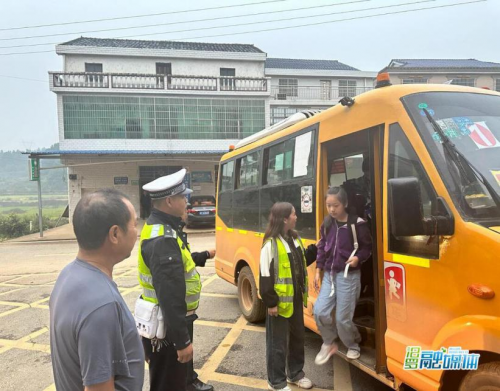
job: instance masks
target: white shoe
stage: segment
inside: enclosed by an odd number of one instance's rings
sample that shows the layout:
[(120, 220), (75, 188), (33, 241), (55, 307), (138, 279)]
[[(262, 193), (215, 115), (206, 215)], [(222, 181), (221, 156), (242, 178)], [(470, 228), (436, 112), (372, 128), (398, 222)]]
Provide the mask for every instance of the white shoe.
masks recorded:
[(311, 389), (313, 386), (313, 384), (311, 380), (304, 376), (303, 378), (297, 381), (291, 381), (291, 380), (287, 378), (287, 382), (293, 384), (297, 385), (299, 388), (304, 389)]
[(315, 364), (318, 365), (322, 365), (328, 362), (329, 359), (335, 354), (338, 349), (338, 347), (335, 343), (331, 345), (322, 344), (321, 348), (315, 359)]
[(360, 356), (360, 352), (356, 350), (352, 349), (349, 349), (346, 355), (347, 358), (350, 359), (354, 360), (359, 358)]
[(268, 384), (268, 390), (277, 391), (292, 391), (290, 387), (286, 386), (283, 388), (275, 388), (272, 386)]

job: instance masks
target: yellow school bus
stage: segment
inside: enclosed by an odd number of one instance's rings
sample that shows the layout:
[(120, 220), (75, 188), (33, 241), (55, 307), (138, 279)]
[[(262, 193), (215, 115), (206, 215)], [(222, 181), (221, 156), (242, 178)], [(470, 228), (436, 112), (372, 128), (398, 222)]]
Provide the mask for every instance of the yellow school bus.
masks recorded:
[[(350, 212), (369, 220), (373, 239), (373, 256), (362, 268), (362, 293), (357, 305), (354, 320), (363, 337), (361, 357), (351, 363), (397, 390), (404, 384), (419, 390), (451, 390), (500, 389), (500, 298), (494, 294), (500, 291), (500, 94), (482, 89), (448, 85), (391, 85), (388, 80), (381, 80), (376, 89), (353, 98), (344, 98), (341, 103), (325, 111), (299, 113), (244, 140), (222, 157), (219, 176), (216, 224), (216, 270), (220, 277), (237, 286), (241, 310), (249, 321), (264, 319), (265, 309), (258, 295), (259, 256), (270, 208), (274, 202), (287, 201), (294, 205), (298, 216), (297, 229), (306, 246), (319, 240), (319, 229), (326, 213), (324, 196), (329, 186), (342, 186), (348, 191)], [(313, 308), (316, 294), (313, 287), (314, 264), (309, 267), (309, 303), (305, 313), (305, 325), (315, 331)], [(345, 348), (340, 347), (339, 355), (344, 358)]]

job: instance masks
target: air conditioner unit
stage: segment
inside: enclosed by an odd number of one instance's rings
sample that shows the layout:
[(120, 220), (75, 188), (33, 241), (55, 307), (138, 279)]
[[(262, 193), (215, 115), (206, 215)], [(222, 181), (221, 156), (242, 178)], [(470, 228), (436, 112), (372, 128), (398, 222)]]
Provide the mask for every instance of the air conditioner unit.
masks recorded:
[(283, 93), (278, 93), (277, 96), (277, 100), (286, 100), (287, 98), (287, 94)]

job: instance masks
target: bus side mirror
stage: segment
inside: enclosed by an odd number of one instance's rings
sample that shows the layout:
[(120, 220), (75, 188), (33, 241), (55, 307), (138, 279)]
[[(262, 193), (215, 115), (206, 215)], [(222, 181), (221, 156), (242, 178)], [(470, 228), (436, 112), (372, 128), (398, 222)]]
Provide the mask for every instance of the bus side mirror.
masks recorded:
[(416, 177), (408, 177), (406, 178), (396, 178), (388, 180), (389, 214), (389, 220), (392, 234), (397, 237), (424, 235), (454, 235), (454, 221), (453, 216), (444, 199), (438, 196), (433, 209), (433, 215), (429, 218), (424, 218), (423, 213), (423, 206), (419, 182)]

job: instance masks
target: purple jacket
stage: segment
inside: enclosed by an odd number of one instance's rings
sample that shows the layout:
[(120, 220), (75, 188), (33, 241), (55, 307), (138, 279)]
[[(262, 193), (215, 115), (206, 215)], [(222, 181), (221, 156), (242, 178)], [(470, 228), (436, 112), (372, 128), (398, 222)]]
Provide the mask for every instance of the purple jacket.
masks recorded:
[[(347, 224), (339, 228), (335, 220), (329, 229), (327, 236), (325, 236), (325, 229), (323, 224), (320, 229), (320, 239), (317, 245), (317, 260), (316, 267), (327, 272), (342, 272), (345, 268), (345, 263), (348, 259), (354, 249), (351, 235), (348, 230), (352, 228)], [(367, 223), (359, 217), (355, 225), (359, 247), (355, 255), (361, 260), (356, 268), (350, 266), (349, 270), (359, 270), (362, 262), (366, 261), (370, 257), (372, 249), (372, 244), (370, 231)]]

